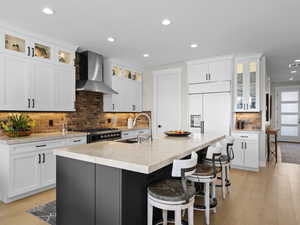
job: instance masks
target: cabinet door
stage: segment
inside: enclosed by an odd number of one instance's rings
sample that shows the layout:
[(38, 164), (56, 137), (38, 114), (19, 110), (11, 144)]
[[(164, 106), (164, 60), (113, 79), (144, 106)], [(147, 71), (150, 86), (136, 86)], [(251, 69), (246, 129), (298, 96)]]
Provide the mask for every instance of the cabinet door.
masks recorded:
[(217, 132), (221, 133), (225, 135), (229, 135), (231, 119), (231, 95), (228, 93), (215, 93), (213, 94), (205, 94), (203, 98), (203, 108), (204, 128), (205, 132)]
[(200, 63), (198, 64), (194, 64), (188, 65), (188, 83), (199, 83), (208, 81), (208, 77), (209, 65), (204, 63)]
[(70, 111), (75, 110), (75, 71), (74, 67), (70, 67), (59, 65), (56, 66), (55, 75), (56, 79), (55, 80), (56, 94), (55, 109), (61, 111)]
[(3, 110), (11, 110), (26, 111), (31, 109), (29, 103), (30, 99), (29, 92), (29, 84), (31, 81), (31, 69), (30, 62), (26, 59), (22, 57), (8, 55), (0, 56), (1, 63), (3, 67), (1, 69), (3, 73), (0, 74), (0, 89), (2, 95), (0, 98), (1, 103), (0, 108)]
[(244, 166), (244, 141), (240, 140), (236, 140), (233, 146), (234, 156), (234, 160), (232, 162), (233, 165), (241, 167)]
[(140, 81), (135, 81), (137, 85), (137, 91), (136, 96), (137, 94), (136, 101), (137, 101), (136, 104), (136, 110), (137, 112), (141, 112), (143, 110), (142, 97), (142, 82)]
[(32, 191), (39, 188), (40, 186), (40, 166), (38, 156), (39, 155), (35, 152), (30, 152), (32, 153), (28, 153), (13, 155), (11, 156), (10, 169), (9, 195), (8, 193), (9, 197), (11, 197), (31, 191)]
[(232, 62), (229, 58), (228, 60), (223, 60), (209, 63), (209, 73), (210, 75), (209, 80), (212, 81), (220, 81), (231, 80), (232, 78)]
[(40, 153), (42, 157), (41, 170), (41, 187), (44, 187), (55, 184), (56, 182), (56, 157), (53, 153), (53, 150), (48, 150)]
[(258, 145), (258, 141), (245, 141), (245, 152), (245, 160), (244, 158), (245, 163), (245, 167), (254, 168), (259, 168), (259, 154)]
[(246, 109), (247, 90), (247, 86), (246, 71), (245, 64), (241, 62), (236, 64), (235, 73), (235, 111), (239, 112), (241, 111), (245, 111)]
[(259, 111), (259, 79), (258, 66), (258, 62), (255, 60), (251, 61), (250, 60), (247, 64), (248, 68), (248, 91), (247, 110), (250, 111)]
[(51, 111), (55, 109), (54, 107), (55, 99), (55, 88), (54, 84), (55, 80), (55, 68), (52, 64), (43, 62), (35, 61), (37, 62), (33, 62), (33, 80), (32, 87), (34, 95), (33, 99), (34, 101), (34, 109), (40, 111)]
[(111, 95), (112, 103), (112, 111), (121, 112), (123, 110), (122, 107), (122, 97), (124, 94), (124, 90), (126, 87), (126, 85), (122, 86), (122, 78), (115, 76), (112, 79), (112, 88), (118, 92), (118, 94), (115, 94)]

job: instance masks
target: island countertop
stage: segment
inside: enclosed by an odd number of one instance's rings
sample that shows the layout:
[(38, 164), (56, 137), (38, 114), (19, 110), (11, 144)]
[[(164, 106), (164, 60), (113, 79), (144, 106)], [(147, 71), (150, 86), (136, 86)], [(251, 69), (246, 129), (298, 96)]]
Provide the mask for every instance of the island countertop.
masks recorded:
[(224, 135), (215, 133), (207, 133), (203, 134), (194, 134), (188, 137), (169, 137), (163, 136), (154, 138), (152, 143), (132, 144), (111, 141), (105, 142), (100, 142), (69, 147), (54, 150), (54, 154), (58, 156), (74, 159), (102, 165), (136, 172), (145, 174), (149, 174), (166, 166), (172, 163), (174, 159), (179, 159), (189, 155), (193, 151), (201, 150), (214, 143), (224, 138)]

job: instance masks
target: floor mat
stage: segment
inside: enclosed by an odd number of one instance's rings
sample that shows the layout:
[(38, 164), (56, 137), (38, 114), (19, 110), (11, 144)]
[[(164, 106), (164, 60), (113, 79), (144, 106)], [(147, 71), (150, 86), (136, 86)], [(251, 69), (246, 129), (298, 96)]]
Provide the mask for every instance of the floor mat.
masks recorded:
[(56, 201), (52, 201), (44, 205), (39, 206), (35, 208), (28, 210), (27, 212), (37, 217), (51, 225), (56, 225)]
[(279, 143), (281, 154), (282, 162), (298, 164), (300, 164), (300, 144), (296, 143)]

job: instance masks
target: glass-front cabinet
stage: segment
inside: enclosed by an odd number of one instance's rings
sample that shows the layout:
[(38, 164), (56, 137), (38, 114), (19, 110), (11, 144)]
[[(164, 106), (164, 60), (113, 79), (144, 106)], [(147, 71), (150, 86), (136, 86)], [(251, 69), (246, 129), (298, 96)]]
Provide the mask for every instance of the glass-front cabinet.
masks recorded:
[(58, 64), (63, 65), (74, 65), (75, 61), (74, 63), (75, 56), (72, 52), (71, 54), (72, 51), (64, 49), (58, 48), (57, 48), (55, 57), (57, 58), (55, 60)]
[(0, 30), (1, 37), (0, 38), (1, 43), (0, 46), (0, 51), (11, 55), (22, 56), (26, 57), (30, 56), (31, 52), (30, 51), (30, 43), (27, 38), (19, 34), (12, 32), (5, 32)]
[(247, 58), (237, 58), (235, 65), (235, 112), (260, 112), (259, 94), (260, 88), (259, 90), (260, 85), (259, 80), (259, 67), (260, 57), (251, 57)]

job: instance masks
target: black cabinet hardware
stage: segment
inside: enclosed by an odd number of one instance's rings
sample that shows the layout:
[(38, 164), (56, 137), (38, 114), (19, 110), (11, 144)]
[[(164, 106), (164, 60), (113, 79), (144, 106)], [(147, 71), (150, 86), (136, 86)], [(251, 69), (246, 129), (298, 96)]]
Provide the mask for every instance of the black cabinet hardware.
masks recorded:
[(115, 110), (115, 104), (112, 104), (113, 110)]
[(32, 48), (32, 57), (36, 56), (35, 55), (35, 50), (36, 49)]
[(206, 80), (208, 80), (208, 74), (206, 72)]
[(241, 143), (242, 148), (241, 146), (242, 150), (244, 147), (243, 143), (245, 142), (241, 142)]
[(45, 153), (43, 153), (43, 163), (45, 163)]
[(32, 108), (35, 108), (35, 99), (32, 99)]
[(26, 47), (28, 48), (28, 56), (30, 56), (30, 47)]
[(210, 73), (208, 74), (209, 80), (211, 80), (211, 74)]
[(158, 128), (161, 128), (163, 126), (159, 125), (158, 124)]
[(80, 142), (82, 140), (73, 140), (73, 142)]
[(248, 136), (239, 136), (242, 138), (248, 138)]
[(38, 148), (45, 147), (48, 145), (44, 144), (43, 145), (39, 145), (35, 146)]
[(30, 102), (30, 98), (28, 98), (28, 108), (32, 107), (31, 106)]
[(247, 149), (247, 143), (245, 141), (245, 149)]
[(38, 154), (39, 158), (39, 159), (38, 163), (41, 164), (41, 154)]

